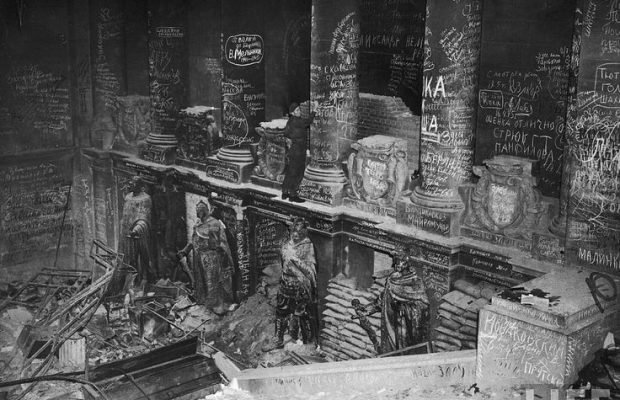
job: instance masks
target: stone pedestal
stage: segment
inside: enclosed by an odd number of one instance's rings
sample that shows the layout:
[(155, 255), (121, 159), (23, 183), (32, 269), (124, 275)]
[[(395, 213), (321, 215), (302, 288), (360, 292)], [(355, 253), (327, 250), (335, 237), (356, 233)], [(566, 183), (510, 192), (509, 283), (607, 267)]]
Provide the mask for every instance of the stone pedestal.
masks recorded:
[(176, 159), (176, 150), (178, 142), (174, 136), (156, 134), (150, 133), (146, 140), (146, 144), (140, 148), (140, 157), (145, 160), (166, 165), (174, 164)]
[(409, 225), (428, 232), (450, 237), (458, 235), (459, 231), (459, 220), (462, 213), (463, 207), (459, 207), (449, 208), (450, 207), (440, 208), (431, 206), (432, 198), (429, 198), (427, 204), (413, 203), (411, 199), (403, 198), (397, 204), (396, 222), (400, 224)]
[(578, 372), (593, 359), (595, 352), (602, 347), (607, 332), (613, 329), (613, 324), (617, 324), (618, 306), (615, 300), (608, 302), (601, 300), (602, 313), (595, 303), (585, 280), (589, 275), (587, 271), (567, 270), (540, 277), (521, 285), (526, 293), (536, 288), (548, 293), (546, 306), (544, 299), (540, 305), (524, 305), (519, 298), (511, 300), (494, 297), (491, 304), (480, 311), (476, 378), (479, 383), (491, 385), (503, 384), (507, 386), (529, 384), (546, 384), (563, 388), (575, 382)]
[(243, 145), (239, 146), (229, 146), (221, 148), (215, 156), (207, 157), (205, 169), (207, 176), (233, 183), (241, 183), (248, 182), (253, 168), (255, 164), (251, 149), (249, 145)]
[(378, 215), (396, 216), (396, 204), (406, 186), (408, 178), (407, 161), (407, 140), (380, 135), (374, 135), (358, 141), (351, 146), (355, 151), (349, 155), (347, 166), (349, 178), (349, 184), (347, 188), (347, 197), (343, 199), (343, 204), (348, 207), (355, 208)]
[(342, 172), (330, 170), (315, 170), (307, 169), (299, 189), (299, 196), (314, 202), (332, 205), (340, 205), (344, 196), (344, 185), (346, 181)]
[(258, 185), (279, 189), (284, 179), (284, 174), (286, 166), (286, 155), (287, 151), (286, 138), (284, 135), (284, 130), (287, 120), (283, 118), (263, 123), (255, 130), (261, 137), (257, 147), (257, 164), (254, 168), (251, 178), (252, 182)]

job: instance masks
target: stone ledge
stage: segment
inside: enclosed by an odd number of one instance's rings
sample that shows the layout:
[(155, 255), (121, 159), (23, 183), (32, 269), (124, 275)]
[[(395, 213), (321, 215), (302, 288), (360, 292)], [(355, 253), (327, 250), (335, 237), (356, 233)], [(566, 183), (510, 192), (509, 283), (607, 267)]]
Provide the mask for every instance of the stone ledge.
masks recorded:
[(274, 395), (301, 393), (309, 394), (342, 390), (345, 387), (352, 387), (361, 391), (376, 391), (382, 389), (403, 389), (412, 387), (421, 388), (433, 388), (457, 384), (473, 384), (475, 379), (476, 350), (467, 350), (448, 353), (439, 353), (348, 361), (248, 370), (242, 371), (234, 377), (232, 385), (256, 394), (267, 393)]
[(205, 172), (179, 165), (164, 165), (142, 160), (133, 155), (116, 151), (109, 152), (93, 149), (83, 149), (82, 151), (92, 158), (106, 158), (110, 156), (116, 163), (127, 164), (134, 168), (149, 169), (156, 175), (162, 174), (175, 169), (179, 174), (181, 181), (204, 182), (205, 190), (235, 194), (243, 198), (253, 195), (255, 204), (263, 205), (268, 202), (284, 207), (282, 212), (298, 214), (311, 213), (330, 219), (337, 230), (323, 233), (332, 235), (339, 234), (351, 234), (344, 227), (352, 224), (357, 226), (361, 223), (371, 226), (376, 232), (384, 232), (385, 236), (400, 239), (405, 238), (448, 248), (455, 252), (463, 251), (467, 247), (478, 249), (501, 256), (513, 266), (513, 270), (532, 276), (538, 276), (556, 270), (561, 270), (563, 266), (543, 259), (537, 260), (529, 253), (462, 236), (447, 237), (439, 234), (424, 231), (412, 226), (395, 223), (395, 219), (387, 216), (380, 216), (367, 212), (343, 206), (333, 206), (311, 202), (298, 204), (280, 200), (280, 190), (250, 183), (234, 183), (209, 177)]

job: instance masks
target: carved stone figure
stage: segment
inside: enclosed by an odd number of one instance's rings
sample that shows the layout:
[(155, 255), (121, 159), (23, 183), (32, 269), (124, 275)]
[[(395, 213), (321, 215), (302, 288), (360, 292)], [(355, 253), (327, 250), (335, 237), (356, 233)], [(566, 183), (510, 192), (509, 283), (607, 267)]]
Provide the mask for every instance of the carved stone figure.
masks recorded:
[(485, 161), (486, 167), (474, 166), (473, 170), (480, 178), (468, 201), (468, 209), (464, 220), (466, 225), (485, 228), (491, 232), (513, 237), (530, 238), (545, 210), (545, 206), (541, 201), (540, 192), (534, 188), (537, 179), (531, 175), (533, 161), (512, 156), (501, 155)]
[(394, 258), (393, 272), (387, 278), (384, 292), (374, 302), (364, 307), (355, 307), (358, 315), (370, 315), (377, 312), (381, 312), (381, 339), (380, 352), (385, 353), (415, 345), (429, 340), (429, 301), (424, 283), (404, 251), (400, 251)]
[(348, 170), (350, 182), (348, 196), (370, 203), (390, 206), (394, 206), (405, 188), (408, 174), (407, 170), (406, 141), (382, 135), (376, 135), (361, 139), (350, 146), (357, 151), (350, 154), (348, 160)]
[(152, 203), (151, 196), (145, 192), (145, 187), (144, 183), (140, 177), (134, 177), (131, 182), (131, 190), (124, 198), (122, 214), (120, 226), (121, 230), (121, 237), (119, 245), (119, 252), (124, 254), (124, 262), (137, 270), (137, 280), (142, 284), (145, 282), (154, 282), (158, 278), (155, 264), (153, 244), (151, 232), (152, 220), (151, 222), (152, 208)]
[(233, 261), (231, 252), (226, 237), (224, 224), (211, 215), (211, 207), (208, 202), (200, 201), (196, 207), (196, 213), (199, 220), (194, 227), (191, 241), (178, 254), (180, 261), (191, 253), (193, 278), (196, 299), (199, 304), (203, 304), (217, 314), (224, 314), (233, 302), (232, 281)]
[(273, 348), (282, 348), (284, 344), (284, 334), (290, 321), (290, 335), (293, 340), (298, 340), (300, 330), (304, 344), (316, 339), (317, 329), (317, 307), (316, 261), (314, 247), (307, 234), (307, 221), (302, 218), (297, 218), (293, 222), (290, 232), (290, 238), (282, 245), (282, 272), (277, 299), (275, 329), (275, 344), (262, 349), (267, 351)]
[(256, 128), (256, 132), (261, 136), (257, 150), (257, 165), (254, 169), (254, 174), (268, 179), (274, 181), (282, 180), (286, 164), (287, 139), (284, 134), (284, 129), (278, 129), (282, 121), (286, 122), (285, 118), (280, 120), (270, 121), (269, 125), (261, 123), (260, 127)]
[(366, 308), (360, 304), (362, 303), (357, 299), (351, 300), (351, 305), (355, 311), (356, 315), (352, 316), (351, 319), (358, 319), (360, 325), (364, 330), (367, 334), (374, 347), (376, 352), (379, 353), (381, 352), (381, 346), (372, 325), (368, 319), (368, 314)]

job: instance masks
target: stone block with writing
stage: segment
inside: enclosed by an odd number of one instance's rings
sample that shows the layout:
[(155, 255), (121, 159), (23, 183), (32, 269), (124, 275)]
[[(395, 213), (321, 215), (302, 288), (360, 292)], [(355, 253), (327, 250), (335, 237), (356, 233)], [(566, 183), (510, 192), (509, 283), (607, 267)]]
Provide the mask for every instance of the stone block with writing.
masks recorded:
[[(591, 277), (587, 271), (563, 270), (556, 273), (550, 273), (519, 285), (526, 293), (538, 289), (550, 301), (528, 306), (517, 299), (493, 297), (492, 304), (481, 311), (479, 321), (477, 376), (480, 382), (503, 382), (509, 384), (548, 384), (556, 386), (565, 386), (574, 382), (579, 371), (594, 358), (594, 353), (602, 347), (607, 332), (615, 328), (618, 315), (618, 305), (616, 301), (594, 300), (585, 279)], [(599, 288), (606, 282), (594, 282)]]
[[(407, 140), (381, 135), (374, 135), (357, 141), (350, 146), (355, 150), (348, 157), (348, 164), (349, 185), (346, 190), (347, 196), (344, 200), (345, 205), (384, 215), (395, 216), (395, 206), (406, 186), (408, 178), (407, 159)], [(366, 205), (381, 206), (378, 211), (376, 206), (368, 210)]]
[(262, 122), (256, 130), (261, 138), (258, 144), (256, 153), (257, 159), (257, 163), (252, 173), (252, 182), (260, 185), (279, 188), (284, 178), (284, 173), (286, 166), (286, 155), (287, 151), (286, 138), (284, 134), (284, 129), (288, 120), (282, 118), (266, 122)]
[(343, 194), (344, 192), (342, 183), (320, 182), (314, 182), (304, 177), (300, 185), (299, 192), (299, 196), (310, 201), (334, 206), (342, 204)]
[(530, 253), (532, 246), (532, 233), (541, 227), (548, 218), (549, 208), (548, 202), (544, 201), (538, 189), (535, 188), (537, 180), (532, 174), (532, 169), (536, 161), (523, 158), (505, 155), (500, 155), (484, 161), (485, 166), (473, 166), (474, 173), (480, 177), (475, 187), (463, 186), (460, 192), (466, 207), (461, 226), (461, 234), (467, 236), (501, 245), (519, 248)]
[(459, 229), (459, 221), (461, 214), (461, 209), (454, 209), (434, 208), (414, 203), (408, 198), (403, 198), (398, 201), (396, 208), (397, 212), (396, 219), (397, 223), (407, 225), (413, 226), (424, 231), (446, 236), (454, 236), (458, 235)]

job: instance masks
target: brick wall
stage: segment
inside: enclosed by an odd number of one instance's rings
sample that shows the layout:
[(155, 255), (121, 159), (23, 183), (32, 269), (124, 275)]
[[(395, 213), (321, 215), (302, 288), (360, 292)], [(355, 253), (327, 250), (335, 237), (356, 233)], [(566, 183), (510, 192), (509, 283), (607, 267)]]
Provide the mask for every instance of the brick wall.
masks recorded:
[(407, 139), (408, 147), (408, 161), (409, 171), (412, 172), (419, 169), (420, 116), (414, 115), (411, 111), (399, 97), (384, 96), (365, 93), (360, 93), (359, 106), (358, 139), (377, 134), (399, 138), (403, 138)]

